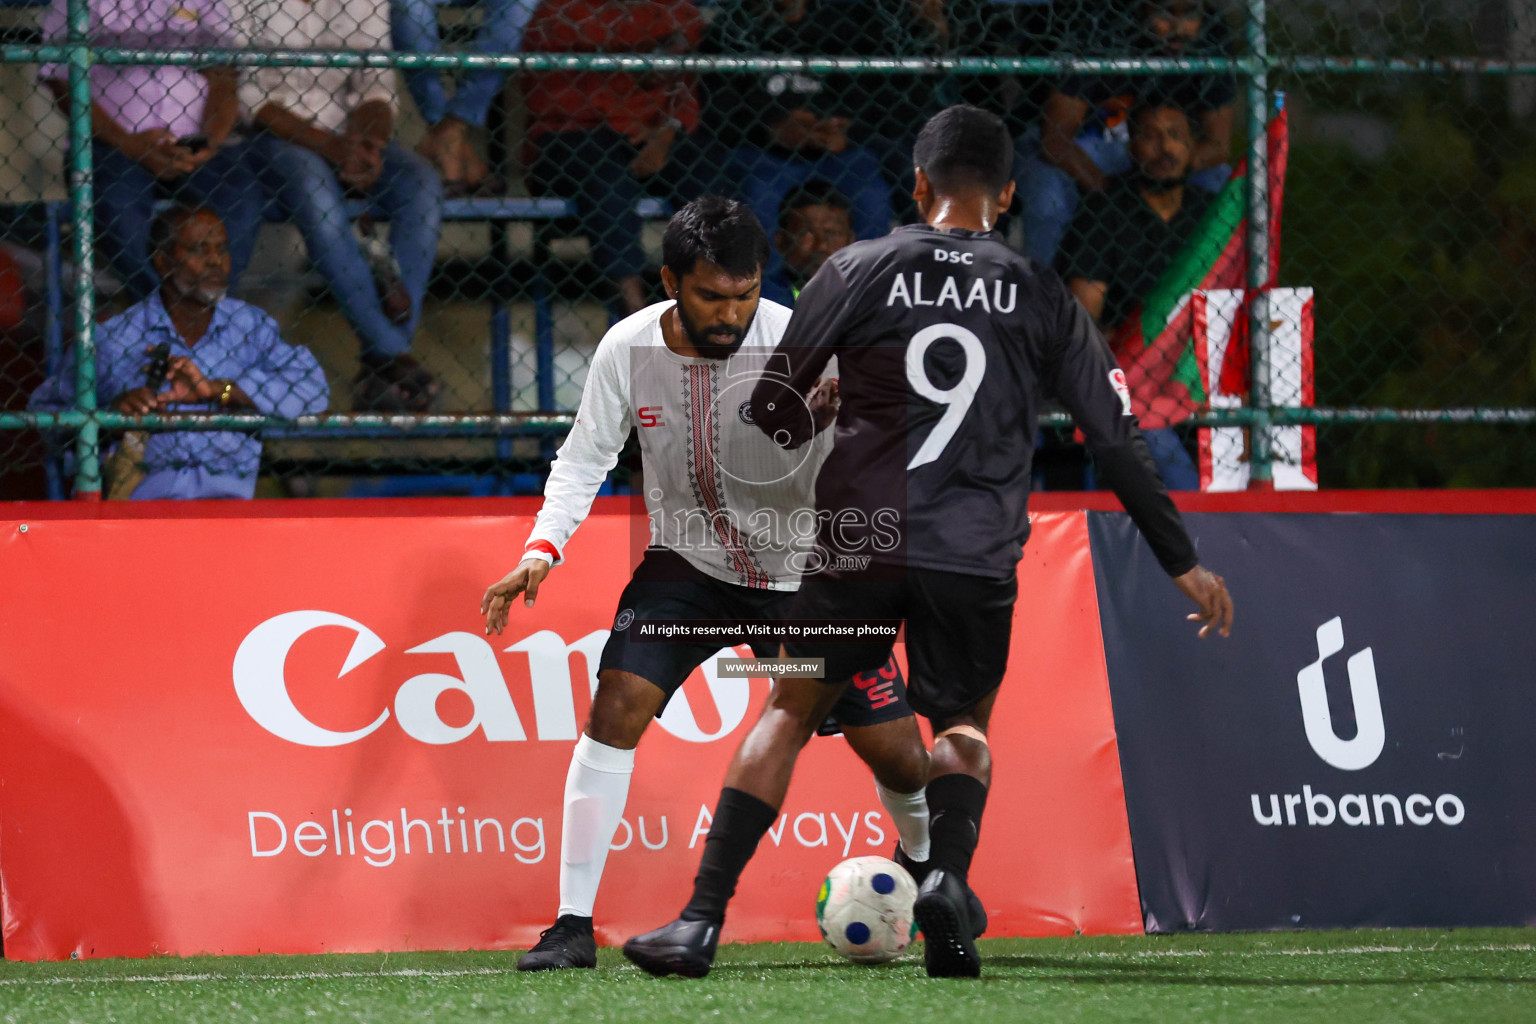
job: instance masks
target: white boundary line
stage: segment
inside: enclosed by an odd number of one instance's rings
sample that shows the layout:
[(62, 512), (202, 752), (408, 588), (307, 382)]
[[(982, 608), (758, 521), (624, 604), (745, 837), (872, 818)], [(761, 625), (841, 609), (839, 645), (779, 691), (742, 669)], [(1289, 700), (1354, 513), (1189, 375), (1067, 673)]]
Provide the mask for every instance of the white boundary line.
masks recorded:
[(1132, 958), (1229, 957), (1236, 958), (1276, 956), (1307, 956), (1477, 952), (1525, 952), (1536, 951), (1536, 944), (1506, 944), (1454, 945), (1442, 946), (1364, 946), (1314, 949), (1302, 948), (1263, 950), (1158, 950), (1136, 951), (1091, 951), (1075, 955), (1087, 957)]
[[(256, 974), (203, 972), (156, 975), (102, 975), (98, 976), (0, 979), (0, 986), (31, 985), (81, 985), (135, 983), (163, 984), (214, 981), (290, 981), (383, 978), (446, 978), (496, 976), (516, 973), (514, 968), (487, 968), (453, 970), (405, 969), (370, 971), (326, 971)], [(1444, 946), (1361, 946), (1332, 949), (1212, 950), (1088, 951), (1065, 954), (1069, 959), (1118, 958), (1141, 959), (1208, 957), (1248, 958), (1278, 956), (1309, 956), (1500, 952), (1536, 952), (1536, 944), (1452, 945)], [(739, 966), (755, 966), (750, 961)], [(626, 965), (621, 970), (634, 970)]]

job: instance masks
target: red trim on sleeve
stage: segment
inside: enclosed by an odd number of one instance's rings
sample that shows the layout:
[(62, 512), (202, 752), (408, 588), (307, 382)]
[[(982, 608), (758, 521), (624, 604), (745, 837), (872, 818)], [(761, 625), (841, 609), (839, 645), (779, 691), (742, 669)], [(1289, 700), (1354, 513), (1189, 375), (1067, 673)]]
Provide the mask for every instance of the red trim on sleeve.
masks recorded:
[(525, 554), (530, 551), (539, 551), (550, 555), (555, 562), (562, 561), (562, 556), (556, 547), (548, 541), (540, 539), (532, 541), (525, 546)]

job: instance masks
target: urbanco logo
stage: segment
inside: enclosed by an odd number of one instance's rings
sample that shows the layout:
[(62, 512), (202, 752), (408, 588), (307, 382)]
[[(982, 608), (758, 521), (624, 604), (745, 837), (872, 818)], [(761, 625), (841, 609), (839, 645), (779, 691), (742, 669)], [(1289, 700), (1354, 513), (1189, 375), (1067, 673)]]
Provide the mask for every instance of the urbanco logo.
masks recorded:
[[(1343, 771), (1360, 771), (1376, 763), (1385, 745), (1385, 727), (1372, 650), (1369, 646), (1351, 655), (1346, 663), (1357, 730), (1353, 739), (1341, 740), (1333, 726), (1325, 684), (1324, 662), (1344, 649), (1342, 618), (1335, 616), (1316, 629), (1318, 658), (1298, 672), (1297, 679), (1305, 733), (1314, 752), (1327, 764)], [(1337, 821), (1346, 826), (1403, 826), (1406, 821), (1421, 827), (1437, 821), (1446, 826), (1459, 826), (1467, 813), (1462, 799), (1450, 792), (1433, 799), (1422, 793), (1412, 793), (1403, 799), (1391, 793), (1346, 793), (1336, 797), (1305, 784), (1298, 793), (1250, 794), (1254, 821), (1261, 826), (1331, 826)]]
[(1323, 761), (1336, 768), (1351, 771), (1364, 769), (1375, 762), (1385, 746), (1385, 730), (1372, 650), (1367, 647), (1350, 656), (1346, 662), (1357, 728), (1356, 735), (1348, 740), (1340, 739), (1334, 729), (1329, 708), (1323, 665), (1328, 658), (1342, 651), (1344, 644), (1342, 620), (1337, 616), (1316, 628), (1318, 659), (1302, 669), (1297, 676), (1305, 733), (1312, 748)]
[[(522, 741), (530, 738), (513, 702), (494, 649), (485, 638), (470, 632), (452, 631), (407, 649), (406, 654), (448, 654), (453, 656), (459, 674), (432, 672), (411, 676), (397, 687), (392, 714), (405, 734), (420, 742), (437, 745), (456, 743), (480, 732), (487, 741)], [(285, 676), (286, 661), (298, 640), (315, 629), (340, 626), (355, 635), (337, 678), (339, 682), (390, 646), (363, 622), (323, 609), (281, 613), (257, 625), (241, 642), (231, 666), (235, 693), (245, 711), (263, 729), (288, 742), (310, 747), (333, 747), (358, 742), (381, 728), (392, 716), (390, 707), (381, 708), (371, 722), (351, 730), (328, 729), (308, 719), (291, 698)], [(578, 735), (571, 667), (573, 654), (580, 654), (585, 664), (587, 692), (596, 693), (598, 659), (610, 633), (596, 629), (568, 644), (558, 632), (546, 629), (528, 634), (503, 650), (527, 655), (537, 740), (575, 740)], [(751, 680), (719, 677), (713, 656), (701, 668), (722, 723), (711, 733), (702, 730), (682, 688), (673, 695), (657, 724), (674, 736), (689, 742), (712, 742), (728, 735), (744, 722), (750, 700)], [(450, 726), (437, 715), (437, 697), (451, 689), (467, 694), (474, 710), (468, 723)]]

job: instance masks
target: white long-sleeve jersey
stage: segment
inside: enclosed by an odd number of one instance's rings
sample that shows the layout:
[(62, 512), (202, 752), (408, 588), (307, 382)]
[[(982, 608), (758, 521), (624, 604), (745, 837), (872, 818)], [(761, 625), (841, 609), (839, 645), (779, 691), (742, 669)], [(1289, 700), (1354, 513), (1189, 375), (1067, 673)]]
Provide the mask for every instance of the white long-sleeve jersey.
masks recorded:
[(557, 453), (544, 488), (544, 500), (525, 552), (558, 563), (568, 541), (589, 512), (593, 499), (617, 460), (631, 430), (638, 428), (652, 545), (673, 549), (707, 576), (758, 589), (795, 590), (804, 555), (816, 535), (815, 480), (833, 442), (830, 429), (796, 450), (782, 449), (751, 423), (751, 394), (792, 315), (788, 308), (763, 299), (741, 347), (726, 360), (682, 357), (666, 347), (660, 318), (674, 303), (666, 301), (637, 312), (610, 328), (593, 355), (574, 427)]

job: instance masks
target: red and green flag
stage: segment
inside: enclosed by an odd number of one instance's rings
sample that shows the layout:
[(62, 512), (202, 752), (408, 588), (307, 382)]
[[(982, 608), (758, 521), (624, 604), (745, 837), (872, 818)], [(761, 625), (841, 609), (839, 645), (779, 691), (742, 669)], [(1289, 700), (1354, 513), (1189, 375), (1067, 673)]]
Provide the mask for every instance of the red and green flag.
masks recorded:
[[(1144, 428), (1159, 428), (1186, 419), (1209, 400), (1193, 345), (1196, 309), (1190, 295), (1194, 290), (1242, 289), (1247, 287), (1247, 162), (1242, 163), (1225, 184), (1191, 236), (1137, 309), (1109, 336), (1110, 345), (1127, 377), (1133, 408)], [(1270, 287), (1277, 277), (1284, 179), (1288, 152), (1287, 115), (1282, 101), (1268, 126), (1268, 171), (1271, 202), (1269, 240)], [(1246, 316), (1235, 327), (1223, 370), (1222, 391), (1243, 392), (1247, 366)]]

